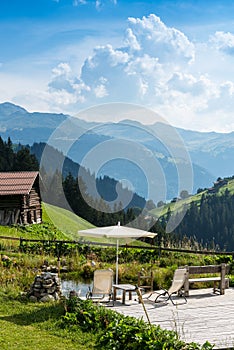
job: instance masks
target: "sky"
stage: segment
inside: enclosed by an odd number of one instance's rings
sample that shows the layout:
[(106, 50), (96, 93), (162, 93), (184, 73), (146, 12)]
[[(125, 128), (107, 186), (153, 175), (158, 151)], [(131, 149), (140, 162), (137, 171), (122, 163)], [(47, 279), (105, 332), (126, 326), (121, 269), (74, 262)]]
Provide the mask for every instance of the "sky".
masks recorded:
[[(138, 105), (156, 112), (172, 125), (190, 130), (228, 132), (234, 131), (234, 2), (230, 0), (195, 0), (191, 1), (163, 0), (148, 1), (98, 0), (0, 0), (0, 103), (8, 101), (21, 106), (31, 112), (35, 111), (63, 113), (74, 115), (91, 107), (117, 102)], [(146, 124), (154, 122), (143, 115), (137, 117), (140, 122)]]

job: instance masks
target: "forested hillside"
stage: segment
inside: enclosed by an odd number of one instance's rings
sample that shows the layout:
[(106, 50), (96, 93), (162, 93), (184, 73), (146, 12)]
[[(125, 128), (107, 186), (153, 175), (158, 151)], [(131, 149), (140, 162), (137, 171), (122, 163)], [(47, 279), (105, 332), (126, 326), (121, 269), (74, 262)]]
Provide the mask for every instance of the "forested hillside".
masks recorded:
[[(233, 180), (230, 180), (229, 185), (220, 188), (216, 191), (208, 190), (204, 191), (201, 197), (200, 201), (193, 201), (189, 204), (185, 204), (187, 210), (183, 219), (173, 232), (181, 237), (186, 236), (193, 241), (197, 241), (204, 247), (210, 249), (231, 251), (234, 250), (234, 195), (232, 191)], [(161, 222), (168, 221), (169, 217), (173, 220), (177, 220), (178, 213), (168, 210), (167, 215), (161, 218)]]
[[(127, 208), (124, 209), (120, 201), (114, 208), (107, 204), (115, 199), (117, 195), (116, 191), (117, 181), (106, 176), (102, 178), (95, 179), (95, 175), (90, 173), (87, 169), (82, 168), (82, 178), (78, 181), (77, 177), (80, 166), (65, 156), (61, 153), (50, 146), (47, 162), (42, 164), (46, 166), (40, 170), (43, 185), (41, 189), (42, 196), (42, 200), (47, 203), (52, 204), (67, 209), (67, 205), (66, 200), (75, 214), (85, 219), (96, 226), (115, 224), (119, 221), (124, 224), (134, 219), (136, 208), (139, 212), (145, 205), (145, 199), (126, 189), (125, 190), (119, 183), (121, 192), (129, 192), (128, 196), (132, 199)], [(34, 144), (32, 147), (13, 144), (10, 138), (4, 142), (0, 136), (0, 172), (15, 171), (26, 171), (39, 170), (39, 165), (43, 151), (46, 145), (45, 143)], [(98, 199), (90, 193), (86, 193), (86, 201), (84, 198), (79, 187), (86, 188), (89, 181), (96, 183), (97, 189), (100, 195), (100, 199)], [(62, 161), (63, 169), (59, 169), (59, 165)]]

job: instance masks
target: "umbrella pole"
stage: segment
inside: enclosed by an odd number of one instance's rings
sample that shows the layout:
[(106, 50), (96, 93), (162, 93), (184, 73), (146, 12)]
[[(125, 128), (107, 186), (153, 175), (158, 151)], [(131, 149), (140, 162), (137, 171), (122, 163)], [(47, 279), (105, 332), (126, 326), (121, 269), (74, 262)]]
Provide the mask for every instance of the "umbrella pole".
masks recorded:
[(119, 247), (119, 241), (117, 238), (116, 256), (116, 284), (118, 284), (118, 257), (119, 251), (118, 253)]

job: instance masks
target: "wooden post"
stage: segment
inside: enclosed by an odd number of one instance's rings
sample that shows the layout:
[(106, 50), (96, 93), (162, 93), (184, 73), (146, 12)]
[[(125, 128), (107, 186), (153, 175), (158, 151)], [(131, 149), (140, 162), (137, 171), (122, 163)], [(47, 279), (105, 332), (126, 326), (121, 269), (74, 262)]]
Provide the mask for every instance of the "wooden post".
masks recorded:
[(221, 274), (220, 289), (220, 293), (221, 295), (225, 294), (225, 279), (226, 269), (226, 265), (227, 264), (223, 263), (221, 265)]
[(186, 264), (185, 269), (186, 267), (186, 276), (184, 284), (184, 292), (185, 296), (189, 296), (189, 268)]

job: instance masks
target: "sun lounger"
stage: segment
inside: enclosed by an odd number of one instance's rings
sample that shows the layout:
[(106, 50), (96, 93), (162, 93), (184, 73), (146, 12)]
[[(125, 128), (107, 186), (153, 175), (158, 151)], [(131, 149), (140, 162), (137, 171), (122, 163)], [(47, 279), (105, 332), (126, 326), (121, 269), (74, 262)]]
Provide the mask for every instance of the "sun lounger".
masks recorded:
[(187, 302), (187, 300), (184, 294), (183, 287), (185, 282), (186, 276), (186, 269), (177, 269), (175, 270), (172, 283), (169, 289), (164, 289), (160, 291), (155, 291), (148, 295), (146, 299), (143, 300), (147, 300), (153, 301), (157, 303), (161, 301), (166, 301), (170, 300), (174, 306), (175, 304), (172, 298), (172, 295), (175, 294), (184, 298), (185, 302)]
[(100, 270), (95, 270), (94, 273), (93, 286), (91, 291), (90, 287), (89, 290), (86, 296), (87, 299), (90, 299), (95, 302), (109, 302), (113, 297), (112, 287), (113, 285), (113, 270), (109, 269), (102, 269)]

